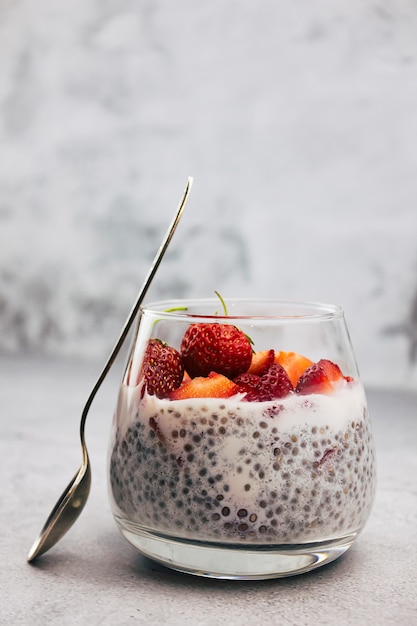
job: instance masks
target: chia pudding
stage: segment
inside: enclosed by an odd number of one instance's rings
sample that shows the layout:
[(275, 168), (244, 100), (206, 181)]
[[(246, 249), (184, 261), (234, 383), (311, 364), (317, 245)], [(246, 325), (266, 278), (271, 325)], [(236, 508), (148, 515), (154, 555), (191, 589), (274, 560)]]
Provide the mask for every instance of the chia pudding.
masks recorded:
[(122, 385), (115, 417), (110, 453), (110, 486), (114, 509), (120, 521), (127, 520), (146, 531), (172, 537), (224, 543), (273, 544), (298, 544), (325, 541), (359, 532), (368, 518), (373, 501), (375, 486), (375, 465), (370, 423), (363, 386), (358, 379), (339, 380), (331, 394), (292, 394), (280, 399), (263, 402), (246, 402), (240, 393), (228, 398), (161, 399), (142, 390), (140, 386)]

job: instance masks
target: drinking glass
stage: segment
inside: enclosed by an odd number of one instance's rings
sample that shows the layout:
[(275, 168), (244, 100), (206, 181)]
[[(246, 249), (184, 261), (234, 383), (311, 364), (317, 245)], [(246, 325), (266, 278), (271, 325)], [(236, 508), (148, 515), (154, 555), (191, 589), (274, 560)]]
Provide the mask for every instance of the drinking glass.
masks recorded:
[[(374, 499), (376, 472), (371, 425), (365, 398), (342, 308), (318, 303), (261, 300), (227, 300), (227, 314), (217, 299), (184, 300), (153, 303), (141, 309), (120, 388), (110, 436), (109, 455), (109, 490), (112, 513), (123, 536), (145, 556), (176, 570), (201, 576), (231, 579), (263, 579), (283, 577), (308, 572), (338, 558), (355, 542), (369, 517)], [(212, 374), (191, 378), (186, 369), (174, 392), (150, 393), (143, 372), (160, 374), (164, 359), (151, 361), (146, 355), (151, 340), (158, 340), (158, 346), (175, 349), (180, 356), (184, 335), (192, 325), (232, 324), (250, 340), (256, 374), (231, 377), (234, 392), (227, 397), (203, 397), (194, 388), (195, 397), (187, 397), (187, 384), (200, 382), (202, 390)], [(251, 395), (243, 384), (250, 381), (254, 390), (268, 381), (268, 373), (255, 368), (257, 360), (282, 366), (291, 381), (291, 388), (277, 397)]]

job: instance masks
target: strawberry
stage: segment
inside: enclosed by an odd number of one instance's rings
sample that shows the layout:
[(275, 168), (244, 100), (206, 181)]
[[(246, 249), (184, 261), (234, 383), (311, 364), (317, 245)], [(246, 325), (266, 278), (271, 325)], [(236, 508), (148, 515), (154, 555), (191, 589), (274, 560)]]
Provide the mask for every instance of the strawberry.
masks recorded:
[(199, 376), (207, 377), (210, 372), (214, 371), (232, 379), (239, 374), (247, 371), (252, 361), (252, 350), (250, 342), (246, 335), (234, 325), (218, 323), (196, 323), (190, 325), (184, 334), (181, 345), (181, 353), (185, 369), (192, 378)]
[(313, 364), (311, 360), (304, 356), (295, 352), (290, 352), (280, 351), (275, 354), (275, 361), (284, 367), (294, 387), (296, 386), (300, 376), (307, 368)]
[(287, 395), (293, 390), (293, 386), (284, 368), (279, 363), (273, 363), (268, 370), (262, 377), (259, 385), (256, 390), (258, 401), (263, 401), (276, 399), (285, 397)]
[(186, 380), (176, 389), (170, 392), (169, 397), (172, 400), (179, 400), (191, 398), (227, 398), (239, 392), (239, 387), (232, 381), (221, 374), (212, 371), (207, 377), (196, 377)]
[(265, 373), (274, 361), (275, 351), (272, 349), (269, 350), (261, 351), (253, 353), (250, 368), (249, 366), (248, 373), (251, 374), (255, 374), (259, 376)]
[(318, 362), (324, 369), (330, 381), (335, 382), (343, 378), (343, 374), (339, 366), (333, 362), (327, 359), (323, 359)]
[[(177, 388), (181, 384), (184, 372), (184, 368), (181, 355), (176, 349), (158, 339), (149, 339), (145, 351), (138, 381), (143, 378), (147, 391), (151, 395), (155, 395), (159, 398), (165, 398), (172, 390)], [(144, 394), (145, 386), (142, 391)]]
[(240, 393), (245, 393), (246, 395), (244, 399), (246, 401), (256, 400), (256, 390), (260, 383), (261, 377), (256, 374), (246, 372), (234, 378), (234, 382), (238, 387)]
[(296, 387), (296, 392), (301, 394), (316, 393), (330, 393), (333, 391), (335, 382), (343, 378), (343, 375), (338, 365), (326, 359), (321, 359), (321, 360), (308, 367), (300, 377)]
[(286, 396), (293, 391), (293, 386), (287, 374), (282, 366), (274, 362), (262, 376), (247, 373), (241, 375), (233, 380), (238, 386), (240, 392), (246, 392), (245, 401), (267, 401), (282, 398)]

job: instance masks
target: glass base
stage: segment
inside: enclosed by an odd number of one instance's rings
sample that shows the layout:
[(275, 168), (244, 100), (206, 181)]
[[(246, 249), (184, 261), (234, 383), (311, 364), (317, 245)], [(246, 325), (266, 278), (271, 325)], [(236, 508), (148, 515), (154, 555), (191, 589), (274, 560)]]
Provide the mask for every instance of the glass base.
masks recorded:
[(225, 544), (193, 541), (151, 533), (128, 523), (124, 520), (116, 519), (123, 536), (145, 556), (165, 566), (180, 572), (208, 578), (239, 580), (255, 580), (281, 578), (306, 573), (333, 561), (347, 551), (355, 541), (359, 533), (353, 533), (343, 537), (323, 542), (291, 545), (275, 545)]

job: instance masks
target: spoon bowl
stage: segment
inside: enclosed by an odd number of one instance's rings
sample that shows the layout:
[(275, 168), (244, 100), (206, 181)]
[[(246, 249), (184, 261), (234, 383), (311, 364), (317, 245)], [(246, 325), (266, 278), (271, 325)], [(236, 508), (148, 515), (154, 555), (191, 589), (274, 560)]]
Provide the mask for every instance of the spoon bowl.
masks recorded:
[(57, 543), (78, 518), (82, 511), (87, 501), (91, 486), (91, 468), (86, 448), (84, 448), (86, 454), (81, 466), (68, 485), (57, 502), (40, 533), (38, 538), (34, 543), (28, 555), (29, 563), (47, 551)]
[(87, 502), (91, 485), (91, 467), (85, 439), (85, 424), (88, 412), (96, 394), (115, 360), (124, 342), (163, 257), (179, 222), (191, 188), (193, 179), (189, 176), (187, 184), (175, 216), (155, 257), (149, 272), (125, 323), (118, 339), (108, 359), (89, 396), (83, 411), (80, 422), (80, 436), (82, 452), (82, 464), (56, 503), (45, 523), (39, 535), (30, 549), (27, 559), (30, 563), (46, 552), (58, 542), (72, 526), (79, 516)]

